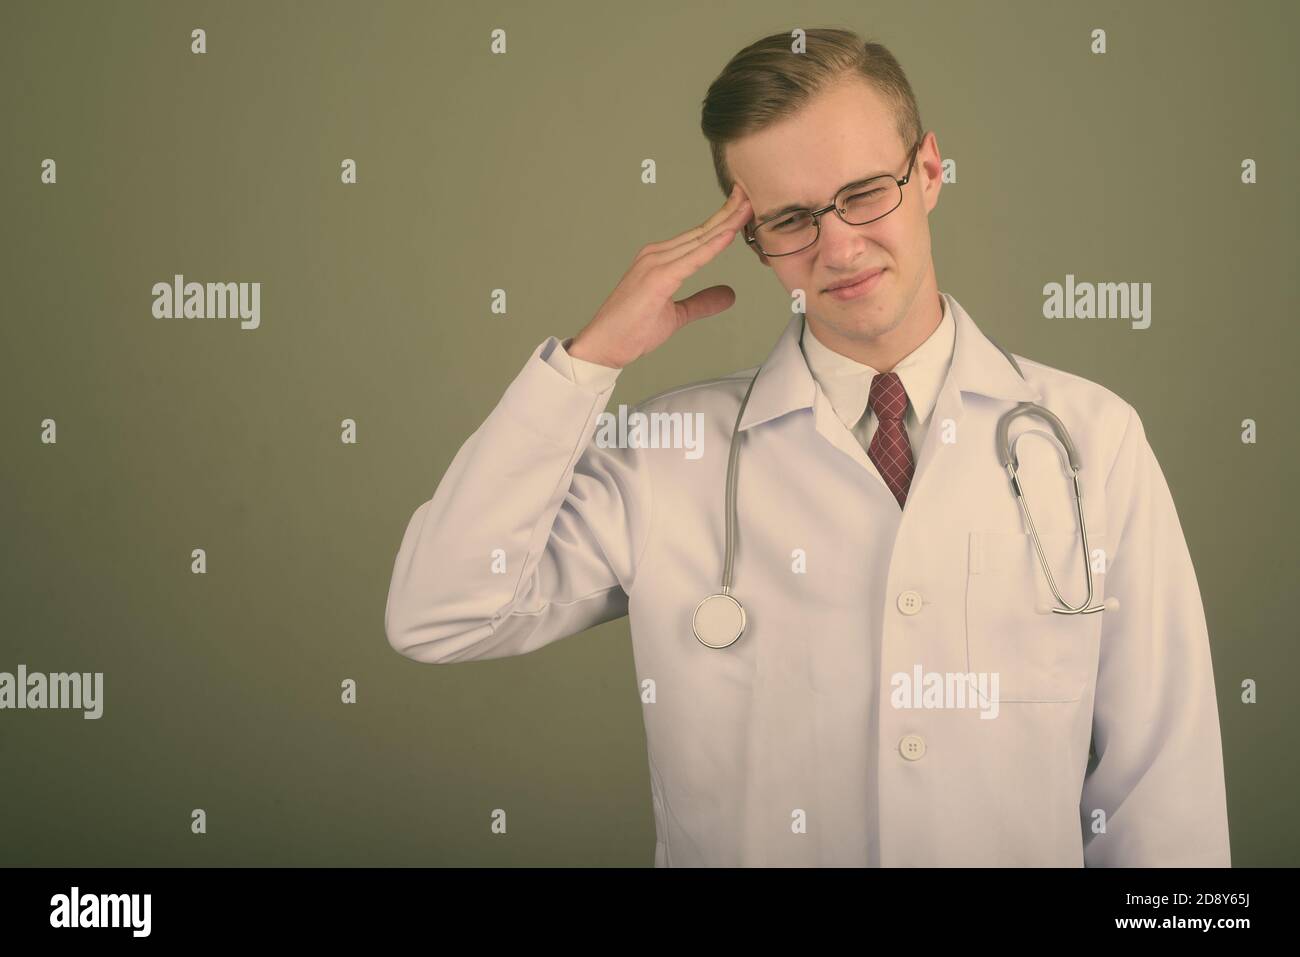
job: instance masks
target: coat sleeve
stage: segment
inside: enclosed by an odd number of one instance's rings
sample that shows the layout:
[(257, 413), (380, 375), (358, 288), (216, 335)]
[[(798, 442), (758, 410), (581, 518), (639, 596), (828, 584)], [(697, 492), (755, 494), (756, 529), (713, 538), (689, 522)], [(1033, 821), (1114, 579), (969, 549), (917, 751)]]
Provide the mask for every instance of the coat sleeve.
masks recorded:
[(594, 439), (596, 422), (612, 392), (617, 371), (585, 362), (580, 370), (553, 336), (538, 346), (485, 421), (462, 445), (430, 499), (414, 510), (396, 556), (385, 611), (385, 632), (392, 648), (419, 662), (446, 663), (523, 654), (627, 613), (627, 594), (648, 535), (651, 504), (649, 483), (639, 449), (601, 448)]
[[(1149, 444), (1137, 413), (1129, 406), (1126, 429), (1105, 487), (1109, 545), (1105, 578), (1106, 595), (1119, 599), (1119, 608), (1104, 612), (1092, 731), (1095, 758), (1090, 761), (1080, 800), (1085, 866), (1231, 866), (1219, 718), (1206, 621), (1194, 569), (1167, 483)], [(1104, 811), (1105, 833), (1093, 833), (1096, 810)]]

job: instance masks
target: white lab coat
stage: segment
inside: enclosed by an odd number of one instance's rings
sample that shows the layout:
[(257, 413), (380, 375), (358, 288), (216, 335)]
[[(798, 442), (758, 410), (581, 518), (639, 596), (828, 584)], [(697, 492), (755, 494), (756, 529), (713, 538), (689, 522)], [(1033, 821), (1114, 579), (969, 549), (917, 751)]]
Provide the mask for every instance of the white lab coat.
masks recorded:
[[(803, 321), (795, 315), (764, 364), (741, 422), (734, 590), (749, 620), (741, 640), (724, 651), (703, 647), (692, 634), (696, 603), (720, 588), (724, 556), (724, 483), (734, 416), (755, 368), (671, 390), (644, 401), (637, 410), (704, 414), (703, 456), (690, 459), (682, 449), (601, 448), (592, 436), (612, 391), (586, 390), (544, 361), (559, 340), (539, 344), (492, 412), (460, 449), (431, 499), (414, 510), (397, 554), (384, 618), (392, 648), (417, 662), (446, 663), (528, 653), (597, 624), (628, 615), (646, 732), (657, 839), (655, 865), (876, 865), (1228, 866), (1229, 848), (1219, 723), (1207, 630), (1196, 577), (1169, 491), (1134, 408), (1099, 384), (1018, 356), (1024, 381), (953, 298), (944, 294), (957, 322), (953, 361), (929, 422), (904, 511), (812, 378), (796, 340)], [(1078, 450), (1098, 599), (1117, 598), (1119, 608), (1075, 617), (1044, 613), (1053, 601), (994, 445), (997, 417), (1023, 399), (1040, 402), (1064, 421)], [(1084, 597), (1085, 575), (1074, 508), (1057, 446), (1031, 434), (1018, 447), (1026, 494), (1060, 591), (1072, 605)], [(994, 720), (969, 709), (904, 709), (891, 705), (892, 675), (998, 672), (1001, 700)], [(1046, 431), (1041, 419), (1017, 418), (1010, 432)]]

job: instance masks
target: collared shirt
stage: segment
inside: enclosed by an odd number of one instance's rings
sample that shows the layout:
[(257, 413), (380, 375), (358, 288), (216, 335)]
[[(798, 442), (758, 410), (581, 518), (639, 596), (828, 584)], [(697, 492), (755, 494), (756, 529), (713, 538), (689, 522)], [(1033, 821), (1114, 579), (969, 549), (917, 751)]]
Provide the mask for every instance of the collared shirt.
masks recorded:
[[(867, 408), (871, 383), (879, 372), (874, 368), (835, 351), (823, 344), (809, 328), (805, 319), (800, 344), (812, 376), (840, 419), (864, 448), (868, 449), (879, 422), (878, 417)], [(955, 325), (944, 297), (940, 296), (943, 311), (940, 323), (927, 339), (894, 366), (893, 370), (900, 378), (909, 400), (904, 422), (915, 462), (918, 457), (933, 408), (951, 363), (955, 339)]]

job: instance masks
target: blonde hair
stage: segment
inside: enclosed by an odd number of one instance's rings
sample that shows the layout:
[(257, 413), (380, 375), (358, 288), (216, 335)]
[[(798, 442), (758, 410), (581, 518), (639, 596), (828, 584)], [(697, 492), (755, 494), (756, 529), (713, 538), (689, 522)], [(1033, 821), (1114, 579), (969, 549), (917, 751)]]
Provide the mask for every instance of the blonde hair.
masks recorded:
[(849, 78), (863, 78), (890, 102), (894, 111), (896, 128), (906, 150), (923, 137), (919, 108), (909, 81), (894, 55), (883, 45), (865, 40), (849, 29), (815, 28), (806, 30), (806, 53), (793, 53), (790, 33), (776, 33), (755, 41), (735, 54), (709, 87), (702, 105), (701, 128), (710, 145), (717, 181), (724, 194), (729, 196), (734, 184), (725, 161), (725, 146), (795, 113), (819, 92)]

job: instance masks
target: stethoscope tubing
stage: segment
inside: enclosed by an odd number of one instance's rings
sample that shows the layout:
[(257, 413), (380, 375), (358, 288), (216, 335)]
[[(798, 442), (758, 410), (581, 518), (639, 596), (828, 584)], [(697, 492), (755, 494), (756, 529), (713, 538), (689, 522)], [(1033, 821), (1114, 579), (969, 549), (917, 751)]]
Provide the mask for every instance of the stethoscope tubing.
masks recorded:
[[(1065, 424), (1053, 412), (1036, 403), (1023, 401), (998, 419), (995, 440), (1001, 463), (1008, 474), (1015, 497), (1030, 533), (1036, 553), (1050, 589), (1059, 604), (1050, 611), (1059, 614), (1088, 614), (1104, 611), (1105, 604), (1094, 605), (1095, 588), (1079, 472), (1082, 464)], [(1079, 606), (1071, 606), (1060, 593), (1038, 534), (1018, 473), (1018, 460), (1013, 446), (1008, 439), (1010, 425), (1017, 417), (1029, 415), (1040, 418), (1047, 423), (1064, 450), (1071, 471), (1077, 518), (1080, 528), (1088, 594)], [(692, 622), (697, 639), (708, 648), (724, 648), (734, 644), (743, 633), (747, 621), (744, 607), (732, 593), (736, 526), (736, 499), (740, 438), (740, 424), (755, 384), (762, 371), (761, 365), (752, 378), (740, 404), (730, 442), (725, 494), (725, 552), (721, 591), (705, 597), (696, 607)], [(710, 604), (732, 620), (724, 632), (708, 641), (700, 634), (701, 612)], [(1025, 375), (1012, 355), (990, 339), (1024, 381)], [(708, 620), (716, 621), (716, 615), (705, 614)]]

